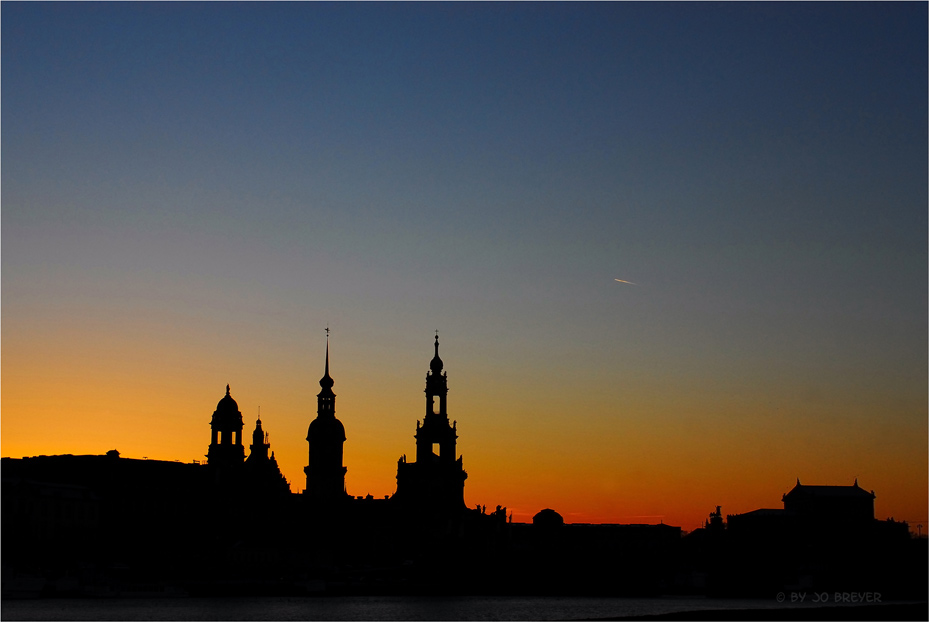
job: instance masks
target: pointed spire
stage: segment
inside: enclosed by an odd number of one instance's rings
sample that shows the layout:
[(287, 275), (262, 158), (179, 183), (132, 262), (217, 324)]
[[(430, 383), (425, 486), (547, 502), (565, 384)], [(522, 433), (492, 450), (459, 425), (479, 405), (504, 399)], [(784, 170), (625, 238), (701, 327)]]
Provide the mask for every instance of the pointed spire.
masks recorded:
[(230, 394), (230, 386), (227, 382), (226, 389), (226, 395), (229, 396)]
[(326, 349), (325, 372), (324, 377), (318, 382), (324, 391), (328, 390), (330, 392), (333, 385), (334, 385), (334, 381), (331, 377), (329, 371), (329, 338), (328, 334), (329, 330), (327, 326), (327, 345)]
[[(324, 398), (322, 397), (332, 398), (336, 396), (332, 391), (332, 386), (336, 383), (329, 374), (329, 327), (326, 327), (326, 372), (319, 381), (319, 385), (323, 389), (317, 397)], [(331, 408), (327, 408), (326, 410), (331, 410)]]

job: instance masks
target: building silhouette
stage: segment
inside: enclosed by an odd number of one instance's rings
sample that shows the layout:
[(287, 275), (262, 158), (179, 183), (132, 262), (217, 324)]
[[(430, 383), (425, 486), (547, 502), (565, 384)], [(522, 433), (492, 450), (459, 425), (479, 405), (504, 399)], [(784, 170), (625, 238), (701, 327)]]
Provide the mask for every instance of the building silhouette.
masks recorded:
[[(715, 595), (744, 595), (759, 596), (783, 590), (815, 590), (819, 592), (854, 591), (880, 592), (884, 594), (917, 593), (925, 574), (925, 544), (910, 538), (907, 523), (890, 519), (877, 521), (874, 516), (874, 492), (861, 489), (856, 478), (852, 485), (803, 485), (798, 478), (795, 486), (782, 496), (783, 508), (762, 508), (743, 513), (727, 515), (724, 522), (719, 505), (704, 526), (688, 535), (683, 542), (684, 555), (690, 574), (685, 584)], [(921, 563), (919, 551), (921, 545), (924, 554)]]
[(207, 463), (217, 469), (236, 468), (245, 458), (244, 448), (242, 440), (242, 431), (244, 426), (243, 417), (235, 400), (231, 397), (229, 385), (227, 383), (225, 396), (218, 403), (211, 420), (212, 439), (208, 450)]
[(468, 475), (463, 467), (463, 458), (457, 455), (457, 421), (450, 422), (447, 409), (447, 373), (443, 371), (444, 364), (439, 355), (439, 341), (436, 333), (434, 348), (435, 353), (426, 376), (425, 397), (425, 412), (422, 424), (417, 420), (416, 435), (416, 462), (408, 462), (405, 455), (398, 460), (396, 500), (416, 508), (427, 508), (434, 512), (453, 512), (465, 509), (464, 494), (464, 483)]
[(263, 430), (261, 419), (257, 418), (249, 454), (245, 461), (245, 483), (255, 492), (266, 494), (290, 494), (290, 487), (280, 469), (273, 451), (270, 450), (269, 433)]
[(317, 417), (311, 422), (306, 439), (309, 445), (308, 465), (304, 470), (306, 477), (305, 495), (316, 504), (330, 504), (342, 502), (346, 499), (345, 478), (347, 467), (343, 466), (343, 445), (346, 440), (344, 426), (335, 416), (335, 395), (332, 389), (334, 382), (329, 373), (329, 345), (327, 336), (325, 372), (319, 382), (321, 389), (317, 397)]
[(726, 516), (728, 528), (737, 532), (752, 532), (767, 531), (811, 533), (845, 533), (852, 534), (873, 528), (874, 522), (874, 500), (876, 496), (873, 491), (867, 491), (859, 487), (857, 477), (852, 486), (822, 485), (802, 485), (798, 477), (795, 487), (782, 496), (783, 509), (760, 509), (740, 514)]
[(865, 522), (874, 520), (874, 500), (876, 496), (873, 491), (866, 491), (859, 487), (857, 477), (852, 486), (818, 486), (802, 485), (798, 477), (795, 487), (782, 497), (785, 512), (792, 512), (802, 516), (814, 516), (823, 520), (850, 522)]
[(289, 493), (289, 485), (281, 472), (270, 446), (268, 433), (263, 430), (260, 418), (256, 419), (256, 427), (252, 435), (249, 455), (246, 459), (242, 435), (244, 420), (237, 403), (231, 395), (230, 387), (227, 383), (225, 395), (219, 401), (211, 419), (211, 441), (207, 455), (207, 469), (214, 484), (230, 491), (244, 487), (255, 493), (270, 492)]

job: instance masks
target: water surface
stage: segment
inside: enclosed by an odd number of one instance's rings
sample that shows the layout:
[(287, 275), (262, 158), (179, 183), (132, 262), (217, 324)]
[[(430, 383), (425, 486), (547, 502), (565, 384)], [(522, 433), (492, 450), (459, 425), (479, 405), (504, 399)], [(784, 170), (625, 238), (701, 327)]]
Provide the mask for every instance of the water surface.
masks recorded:
[(475, 596), (457, 597), (338, 596), (334, 597), (218, 597), (160, 598), (8, 600), (2, 602), (2, 619), (8, 620), (306, 620), (571, 620), (657, 614), (696, 610), (782, 608), (804, 606), (779, 603), (775, 600), (711, 599), (696, 597), (639, 598), (553, 597), (497, 597)]

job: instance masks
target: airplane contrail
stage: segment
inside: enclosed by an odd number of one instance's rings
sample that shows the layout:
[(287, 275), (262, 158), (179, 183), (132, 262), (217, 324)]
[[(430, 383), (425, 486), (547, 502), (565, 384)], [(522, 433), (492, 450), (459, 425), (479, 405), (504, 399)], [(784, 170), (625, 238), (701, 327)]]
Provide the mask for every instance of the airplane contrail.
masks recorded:
[(618, 282), (634, 285), (638, 285), (635, 283), (619, 279), (613, 279)]

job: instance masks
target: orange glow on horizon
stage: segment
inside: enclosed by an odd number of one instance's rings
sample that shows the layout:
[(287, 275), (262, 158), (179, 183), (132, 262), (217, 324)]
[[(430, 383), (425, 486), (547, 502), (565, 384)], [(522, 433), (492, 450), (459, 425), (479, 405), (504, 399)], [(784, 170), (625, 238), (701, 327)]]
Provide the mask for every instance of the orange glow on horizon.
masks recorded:
[[(717, 504), (729, 515), (764, 507), (777, 508), (798, 476), (804, 483), (849, 485), (857, 476), (863, 487), (876, 490), (876, 516), (925, 523), (928, 487), (925, 460), (926, 418), (864, 417), (881, 409), (869, 402), (752, 404), (739, 394), (707, 401), (699, 383), (670, 394), (645, 381), (629, 392), (601, 382), (599, 391), (567, 395), (559, 389), (571, 371), (528, 366), (517, 376), (445, 355), (450, 387), (449, 416), (458, 422), (458, 452), (469, 475), (464, 488), (467, 505), (506, 506), (516, 522), (528, 522), (542, 508), (553, 508), (569, 522), (663, 523), (696, 529)], [(51, 354), (54, 338), (23, 340), (14, 335), (4, 341), (1, 455), (101, 454), (116, 448), (124, 457), (203, 462), (210, 438), (209, 420), (228, 383), (244, 417), (246, 446), (261, 406), (261, 418), (277, 460), (295, 493), (305, 488), (303, 469), (308, 460), (307, 427), (316, 414), (317, 378), (322, 375), (323, 352), (307, 364), (305, 353), (283, 350), (278, 363), (256, 367), (239, 357), (231, 367), (218, 353), (215, 360), (187, 358), (188, 346), (167, 342), (144, 351), (96, 343), (97, 358), (86, 360), (68, 352)], [(333, 354), (337, 415), (346, 428), (344, 460), (348, 493), (381, 497), (396, 491), (396, 462), (401, 455), (413, 456), (415, 424), (423, 416), (423, 380), (431, 354), (426, 348), (391, 365), (389, 351), (366, 358), (346, 348)], [(926, 411), (925, 404), (888, 400), (886, 408)], [(837, 432), (836, 421), (858, 420), (859, 426)]]

